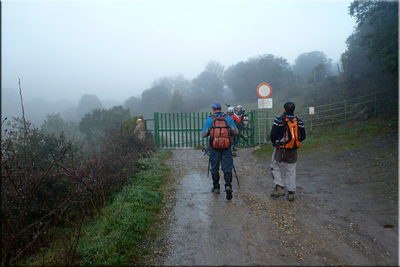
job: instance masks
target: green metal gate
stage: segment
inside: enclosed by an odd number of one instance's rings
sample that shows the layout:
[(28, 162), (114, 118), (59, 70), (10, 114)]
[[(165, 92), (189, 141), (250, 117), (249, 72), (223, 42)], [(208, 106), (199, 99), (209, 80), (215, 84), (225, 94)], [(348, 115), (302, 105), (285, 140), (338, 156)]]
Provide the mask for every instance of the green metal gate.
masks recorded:
[[(211, 112), (185, 113), (160, 113), (156, 112), (154, 115), (154, 119), (145, 120), (146, 133), (150, 133), (154, 136), (156, 145), (163, 148), (189, 148), (201, 146), (205, 148), (208, 144), (208, 138), (202, 138), (201, 133), (204, 123), (208, 116), (212, 114)], [(237, 146), (254, 145), (255, 136), (244, 142), (242, 138), (239, 138)], [(251, 111), (247, 115), (255, 128), (254, 117), (255, 111)]]

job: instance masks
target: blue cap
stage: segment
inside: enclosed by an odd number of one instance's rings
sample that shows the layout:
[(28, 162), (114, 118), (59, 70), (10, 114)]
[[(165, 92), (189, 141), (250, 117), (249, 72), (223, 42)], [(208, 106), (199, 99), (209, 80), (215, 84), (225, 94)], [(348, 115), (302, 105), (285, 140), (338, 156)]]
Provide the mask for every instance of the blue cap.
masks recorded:
[(221, 106), (219, 102), (214, 102), (212, 105), (212, 109), (214, 109), (221, 108)]

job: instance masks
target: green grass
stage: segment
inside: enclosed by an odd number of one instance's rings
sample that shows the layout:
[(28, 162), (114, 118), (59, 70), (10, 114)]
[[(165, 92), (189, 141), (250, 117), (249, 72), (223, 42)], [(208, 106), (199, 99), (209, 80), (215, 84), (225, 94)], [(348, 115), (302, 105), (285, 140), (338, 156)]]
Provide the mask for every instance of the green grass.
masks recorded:
[[(338, 125), (326, 126), (324, 130), (320, 130), (316, 132), (307, 133), (307, 137), (301, 144), (300, 150), (306, 152), (322, 147), (329, 147), (330, 151), (344, 151), (342, 150), (361, 148), (367, 145), (363, 140), (363, 137), (378, 136), (391, 133), (398, 134), (398, 118), (385, 119), (379, 118), (375, 118), (365, 122), (359, 122), (349, 123), (346, 125)], [(273, 146), (268, 143), (267, 145), (262, 145), (260, 149), (254, 151), (253, 154), (260, 158), (264, 159), (271, 156), (273, 151)]]
[(131, 178), (131, 183), (111, 198), (112, 199), (107, 207), (109, 215), (107, 217), (105, 211), (92, 222), (85, 223), (82, 230), (83, 235), (80, 240), (77, 249), (77, 263), (84, 266), (115, 265), (140, 264), (141, 255), (151, 252), (140, 248), (140, 243), (151, 235), (149, 228), (157, 219), (156, 213), (161, 209), (163, 201), (163, 194), (161, 187), (165, 180), (163, 175), (167, 175), (169, 170), (161, 161), (171, 154), (166, 150), (159, 150), (157, 154), (153, 158), (143, 160), (139, 163), (143, 166), (143, 171)]

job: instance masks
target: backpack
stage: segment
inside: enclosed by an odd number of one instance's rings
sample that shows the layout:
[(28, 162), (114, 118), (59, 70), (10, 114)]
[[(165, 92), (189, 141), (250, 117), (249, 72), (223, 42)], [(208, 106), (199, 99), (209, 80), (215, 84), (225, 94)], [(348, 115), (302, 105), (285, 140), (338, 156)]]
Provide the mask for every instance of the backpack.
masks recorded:
[(277, 148), (281, 149), (294, 150), (300, 147), (301, 145), (299, 139), (298, 119), (295, 117), (291, 120), (289, 119), (285, 116), (283, 116), (284, 121), (283, 128), (283, 144)]
[(225, 114), (220, 117), (214, 115), (210, 115), (213, 119), (212, 127), (210, 131), (210, 147), (214, 149), (229, 149), (231, 145), (231, 132), (229, 128), (228, 124), (226, 120), (227, 114)]

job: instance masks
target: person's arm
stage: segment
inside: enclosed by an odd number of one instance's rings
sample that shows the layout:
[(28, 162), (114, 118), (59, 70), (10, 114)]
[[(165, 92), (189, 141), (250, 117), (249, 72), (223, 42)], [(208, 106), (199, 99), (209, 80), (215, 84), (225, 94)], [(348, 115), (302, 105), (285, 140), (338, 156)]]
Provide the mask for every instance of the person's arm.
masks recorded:
[(235, 115), (236, 119), (235, 117), (235, 122), (240, 123), (242, 120), (243, 116), (241, 115)]
[(271, 129), (270, 135), (270, 139), (272, 144), (275, 145), (276, 141), (279, 141), (279, 127), (283, 126), (283, 118), (279, 116), (275, 118)]
[(239, 132), (232, 118), (233, 117), (227, 116), (226, 119), (227, 122), (232, 134), (232, 136), (235, 136), (239, 134)]
[(240, 123), (241, 120), (240, 120), (236, 114), (232, 114), (231, 116), (232, 120), (236, 123)]
[(208, 117), (205, 122), (203, 129), (201, 133), (202, 137), (205, 138), (210, 135), (210, 130), (212, 126), (213, 117), (212, 119), (212, 117)]
[(299, 134), (299, 141), (301, 142), (306, 139), (306, 133), (304, 124), (301, 119), (298, 118), (298, 122)]
[(271, 129), (270, 136), (270, 140), (273, 145), (275, 144), (276, 140), (278, 140), (278, 136), (277, 134), (278, 130), (278, 126), (274, 124), (273, 124)]

